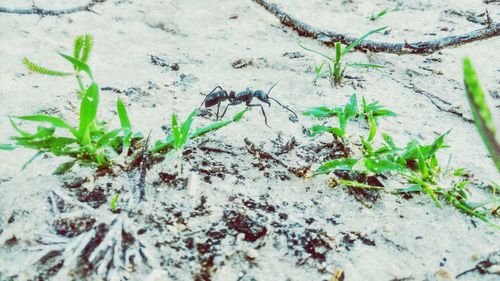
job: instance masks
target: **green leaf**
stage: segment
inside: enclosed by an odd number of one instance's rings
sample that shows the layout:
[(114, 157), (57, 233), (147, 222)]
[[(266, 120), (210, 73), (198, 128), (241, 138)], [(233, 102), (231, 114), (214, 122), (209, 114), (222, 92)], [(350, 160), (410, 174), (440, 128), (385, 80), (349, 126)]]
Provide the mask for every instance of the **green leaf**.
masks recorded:
[(195, 110), (191, 113), (183, 124), (181, 130), (181, 141), (182, 145), (184, 145), (188, 139), (191, 127), (193, 121), (197, 111)]
[(177, 118), (174, 112), (172, 115), (172, 131), (174, 142), (174, 146), (177, 150), (178, 149), (182, 146), (181, 141), (181, 133), (180, 129), (178, 125)]
[(15, 149), (17, 147), (13, 144), (0, 144), (0, 150), (11, 151)]
[(358, 181), (343, 180), (341, 179), (337, 181), (339, 183), (346, 186), (351, 187), (353, 187), (365, 189), (383, 189), (383, 187), (381, 186), (375, 186), (357, 182)]
[(368, 68), (385, 68), (385, 66), (377, 64), (373, 64), (357, 63), (348, 63), (347, 66), (355, 67)]
[(467, 56), (464, 60), (464, 79), (466, 94), (476, 126), (486, 146), (497, 169), (500, 174), (500, 144), (498, 141), (496, 134), (496, 129), (494, 125), (492, 114), (487, 103), (485, 94), (480, 84), (475, 70), (469, 58)]
[(339, 64), (342, 57), (342, 46), (341, 42), (336, 42), (335, 45), (334, 44), (336, 54), (335, 59), (335, 64), (337, 65)]
[(400, 165), (386, 159), (379, 159), (361, 158), (354, 164), (352, 168), (354, 171), (365, 172), (371, 172), (376, 174), (380, 174), (386, 172), (393, 171), (402, 172), (406, 172), (407, 170), (406, 168)]
[(36, 64), (32, 62), (28, 59), (24, 58), (22, 62), (27, 68), (29, 71), (34, 72), (45, 75), (54, 76), (68, 76), (73, 74), (74, 73), (63, 72), (61, 71), (51, 70)]
[(357, 161), (357, 159), (347, 158), (340, 158), (342, 159), (337, 159), (326, 162), (315, 171), (314, 174), (325, 174), (330, 172), (334, 170), (352, 170), (353, 166)]
[(66, 129), (76, 136), (75, 134), (77, 134), (76, 130), (60, 118), (51, 116), (43, 115), (29, 115), (27, 116), (20, 116), (14, 117), (21, 120), (23, 120), (37, 122), (43, 122), (48, 123), (56, 127)]
[(423, 192), (423, 190), (420, 185), (412, 185), (406, 188), (401, 188), (396, 190), (396, 193), (400, 193), (413, 192)]
[(420, 148), (417, 148), (418, 162), (418, 164), (419, 170), (424, 178), (425, 178), (428, 176), (428, 172), (427, 165), (425, 161), (425, 159), (422, 153)]
[(325, 106), (320, 106), (322, 107), (314, 107), (307, 110), (302, 113), (305, 116), (310, 116), (318, 118), (322, 118), (335, 116), (337, 113), (336, 114), (336, 109), (331, 109)]
[(85, 94), (82, 99), (80, 109), (80, 128), (79, 126), (80, 139), (84, 139), (86, 134), (88, 133), (88, 127), (92, 124), (95, 119), (97, 114), (97, 110), (99, 102), (99, 89), (96, 83), (92, 83), (87, 90)]
[(16, 125), (11, 116), (9, 116), (9, 119), (12, 126), (22, 137), (30, 137), (32, 134), (29, 133), (23, 130), (22, 130)]
[(396, 146), (391, 136), (386, 133), (382, 133), (382, 136), (386, 144), (390, 146), (393, 150), (394, 148), (395, 150)]
[(330, 127), (325, 126), (321, 125), (315, 125), (309, 129), (309, 131), (308, 135), (312, 137), (329, 131)]
[(119, 193), (115, 193), (112, 198), (110, 204), (110, 209), (114, 212), (116, 211), (117, 207), (117, 202), (119, 197)]
[(376, 124), (372, 113), (370, 113), (369, 116), (370, 130), (369, 135), (367, 140), (368, 142), (372, 142), (376, 134), (377, 130)]
[(349, 101), (346, 105), (344, 109), (344, 114), (346, 118), (346, 120), (350, 119), (356, 116), (358, 113), (357, 99), (356, 94), (354, 94), (350, 96), (350, 100)]
[(329, 60), (333, 60), (334, 59), (320, 52), (306, 47), (299, 43), (297, 44), (302, 48), (306, 50), (317, 54)]
[(65, 173), (71, 169), (75, 164), (79, 160), (72, 160), (67, 162), (66, 162), (60, 165), (54, 170), (52, 174), (55, 175), (61, 175)]
[(124, 129), (131, 129), (131, 123), (128, 116), (125, 106), (122, 101), (122, 100), (118, 98), (117, 101), (117, 107), (118, 115), (120, 120), (121, 128)]
[(362, 42), (369, 36), (373, 34), (381, 31), (387, 28), (388, 27), (383, 27), (371, 31), (362, 36), (346, 47), (341, 54), (341, 56), (343, 56), (349, 52), (352, 49), (358, 45)]
[(45, 153), (44, 151), (39, 151), (26, 162), (23, 165), (21, 169), (21, 170), (25, 170), (29, 164), (33, 162), (35, 159), (39, 157)]
[(61, 56), (67, 60), (72, 63), (76, 70), (78, 71), (82, 70), (83, 71), (88, 75), (91, 80), (94, 80), (90, 67), (84, 62), (80, 60), (74, 58), (70, 56), (66, 55), (62, 53), (59, 53)]

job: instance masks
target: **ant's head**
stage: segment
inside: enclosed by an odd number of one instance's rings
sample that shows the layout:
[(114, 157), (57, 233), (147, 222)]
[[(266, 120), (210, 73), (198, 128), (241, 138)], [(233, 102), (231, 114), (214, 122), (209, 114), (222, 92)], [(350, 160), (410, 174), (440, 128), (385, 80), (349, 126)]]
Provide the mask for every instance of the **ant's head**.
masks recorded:
[(269, 101), (269, 97), (264, 91), (260, 90), (256, 90), (253, 95), (261, 101), (269, 105), (269, 108), (271, 105)]

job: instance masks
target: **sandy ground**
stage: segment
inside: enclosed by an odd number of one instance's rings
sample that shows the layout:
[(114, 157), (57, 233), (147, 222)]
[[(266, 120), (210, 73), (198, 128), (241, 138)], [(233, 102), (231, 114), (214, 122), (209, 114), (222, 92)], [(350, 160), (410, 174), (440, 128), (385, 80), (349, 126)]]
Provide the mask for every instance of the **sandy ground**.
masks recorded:
[[(302, 116), (296, 121), (285, 110), (273, 105), (267, 112), (271, 129), (265, 126), (259, 109), (250, 111), (242, 121), (189, 144), (184, 155), (186, 181), (170, 182), (164, 179), (174, 164), (165, 162), (153, 166), (147, 176), (147, 203), (128, 217), (111, 213), (107, 204), (114, 193), (120, 192), (122, 200), (129, 196), (131, 185), (130, 177), (124, 173), (90, 180), (94, 172), (89, 169), (77, 169), (64, 176), (52, 176), (51, 171), (65, 160), (48, 156), (38, 159), (21, 172), (21, 167), (34, 151), (0, 152), (0, 280), (258, 280), (330, 280), (337, 269), (345, 271), (345, 280), (448, 280), (486, 260), (493, 264), (482, 273), (478, 270), (460, 276), (457, 280), (497, 280), (500, 270), (500, 236), (498, 230), (447, 205), (438, 210), (427, 195), (416, 195), (410, 199), (382, 192), (362, 201), (345, 187), (329, 188), (327, 176), (306, 179), (298, 178), (280, 165), (248, 154), (245, 138), (266, 150), (280, 155), (280, 159), (292, 166), (319, 165), (329, 153), (328, 149), (314, 152), (314, 148), (328, 141), (328, 137), (310, 138), (303, 132), (318, 121)], [(86, 12), (42, 19), (33, 15), (0, 14), (0, 133), (0, 143), (5, 143), (14, 132), (6, 116), (48, 113), (76, 122), (78, 104), (73, 78), (57, 79), (28, 73), (21, 63), (23, 56), (53, 68), (68, 69), (54, 51), (70, 52), (73, 37), (87, 32), (94, 36), (95, 45), (90, 62), (99, 85), (119, 89), (101, 91), (100, 117), (117, 126), (115, 103), (118, 96), (126, 103), (134, 129), (147, 133), (152, 130), (151, 139), (163, 138), (161, 126), (170, 124), (170, 116), (173, 111), (184, 117), (202, 102), (206, 94), (217, 85), (229, 90), (266, 89), (280, 79), (271, 95), (299, 113), (312, 106), (345, 104), (352, 93), (365, 96), (368, 101), (380, 101), (400, 116), (380, 120), (380, 129), (392, 135), (400, 146), (412, 138), (427, 144), (440, 134), (453, 129), (446, 141), (451, 147), (440, 155), (444, 164), (452, 154), (452, 168), (464, 167), (474, 175), (475, 193), (479, 198), (489, 192), (485, 186), (500, 179), (473, 124), (463, 91), (461, 63), (465, 55), (471, 56), (484, 87), (488, 89), (496, 120), (500, 120), (500, 63), (498, 38), (444, 50), (428, 56), (352, 53), (347, 59), (352, 62), (378, 63), (387, 67), (375, 70), (347, 69), (348, 74), (358, 79), (347, 79), (342, 87), (332, 88), (326, 79), (312, 85), (311, 67), (319, 58), (298, 48), (298, 42), (325, 52), (330, 50), (281, 26), (275, 18), (255, 3), (246, 0), (174, 1), (144, 1), (114, 0), (95, 6), (96, 14)], [(278, 1), (287, 11), (314, 25), (359, 36), (377, 27), (388, 26), (388, 33), (374, 35), (372, 39), (388, 41), (414, 41), (461, 33), (481, 28), (486, 8), (494, 21), (500, 21), (500, 6), (496, 3), (486, 4), (478, 0), (454, 1), (285, 1)], [(138, 253), (126, 267), (109, 270), (88, 268), (77, 257), (80, 243), (118, 216), (137, 233)], [(68, 7), (85, 1), (40, 1), (36, 4), (46, 8)], [(397, 6), (397, 10), (372, 23), (368, 18), (373, 12)], [(31, 1), (0, 0), (0, 7), (30, 7)], [(350, 135), (366, 134), (366, 125), (354, 122), (349, 128)], [(210, 123), (215, 116), (212, 110), (196, 120), (195, 126)], [(241, 68), (235, 68), (232, 63), (241, 59), (254, 62)], [(297, 143), (290, 152), (279, 153), (288, 143)], [(395, 181), (387, 188), (398, 188), (399, 182)]]

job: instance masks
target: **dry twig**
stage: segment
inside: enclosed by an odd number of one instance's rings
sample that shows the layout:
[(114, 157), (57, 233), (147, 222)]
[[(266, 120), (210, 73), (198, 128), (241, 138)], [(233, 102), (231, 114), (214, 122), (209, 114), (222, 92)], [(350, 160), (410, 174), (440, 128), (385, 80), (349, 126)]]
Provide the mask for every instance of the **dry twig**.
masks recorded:
[[(500, 35), (500, 23), (492, 23), (484, 28), (475, 30), (471, 32), (459, 35), (454, 35), (432, 40), (409, 43), (405, 41), (404, 43), (393, 43), (365, 40), (354, 48), (363, 51), (381, 52), (399, 54), (430, 54), (442, 49), (449, 47), (453, 47), (472, 42), (495, 37)], [(343, 34), (317, 28), (290, 15), (281, 9), (278, 5), (271, 3), (266, 0), (252, 0), (279, 19), (282, 24), (291, 28), (296, 31), (299, 35), (315, 39), (326, 45), (331, 46), (336, 42), (340, 42), (346, 45), (351, 44), (359, 38)]]
[(93, 12), (91, 8), (97, 4), (105, 2), (107, 0), (92, 0), (86, 4), (65, 9), (53, 10), (41, 8), (36, 5), (33, 0), (31, 8), (26, 8), (22, 9), (18, 8), (12, 8), (0, 7), (0, 13), (10, 13), (24, 15), (28, 15), (35, 14), (43, 17), (48, 16), (54, 16), (63, 15), (85, 11), (89, 12)]

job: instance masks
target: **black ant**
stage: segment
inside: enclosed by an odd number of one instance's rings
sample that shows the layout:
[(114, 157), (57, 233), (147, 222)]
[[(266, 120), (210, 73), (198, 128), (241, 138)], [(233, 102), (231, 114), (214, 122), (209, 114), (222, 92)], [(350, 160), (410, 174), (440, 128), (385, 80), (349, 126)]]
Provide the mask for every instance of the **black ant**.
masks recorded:
[(208, 94), (199, 108), (201, 108), (204, 104), (205, 108), (211, 107), (217, 105), (217, 115), (216, 119), (219, 119), (219, 111), (221, 103), (227, 100), (229, 101), (222, 114), (220, 118), (223, 118), (229, 106), (239, 105), (244, 102), (247, 107), (260, 107), (262, 111), (265, 121), (266, 126), (270, 127), (267, 122), (267, 117), (264, 110), (263, 106), (260, 104), (253, 104), (251, 103), (254, 97), (264, 103), (268, 104), (270, 108), (271, 105), (269, 101), (270, 99), (274, 101), (284, 108), (289, 111), (297, 118), (298, 118), (295, 112), (283, 105), (275, 99), (269, 96), (271, 90), (279, 83), (275, 83), (269, 90), (267, 94), (262, 90), (258, 90), (254, 91), (248, 88), (245, 90), (238, 93), (231, 90), (229, 93), (220, 86), (217, 86)]

